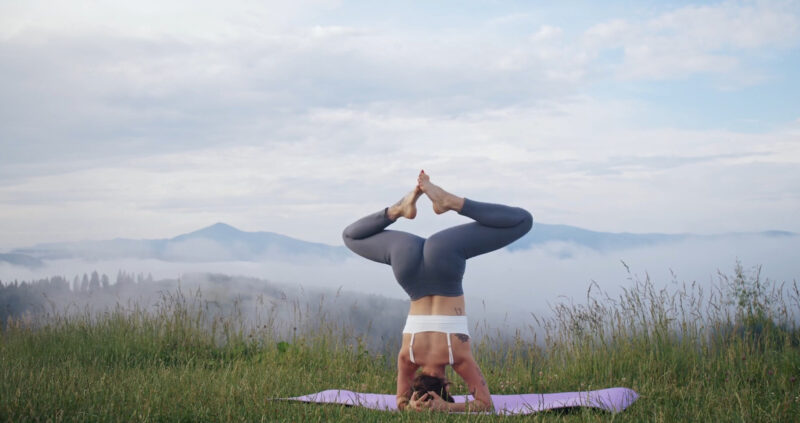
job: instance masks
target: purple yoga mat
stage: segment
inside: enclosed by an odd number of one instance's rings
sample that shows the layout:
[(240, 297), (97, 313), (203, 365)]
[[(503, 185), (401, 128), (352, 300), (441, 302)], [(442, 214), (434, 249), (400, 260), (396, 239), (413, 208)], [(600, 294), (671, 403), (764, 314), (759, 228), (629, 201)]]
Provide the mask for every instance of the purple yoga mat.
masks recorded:
[[(631, 405), (639, 397), (636, 392), (628, 388), (616, 387), (605, 389), (588, 391), (542, 394), (532, 393), (528, 394), (492, 395), (496, 414), (527, 414), (546, 410), (569, 407), (593, 407), (612, 412), (619, 412)], [(346, 390), (328, 390), (317, 393), (285, 399), (315, 403), (330, 403), (357, 406), (380, 410), (393, 411), (397, 410), (395, 395), (389, 394), (359, 393)], [(456, 395), (454, 397), (456, 403), (464, 402), (468, 396)]]

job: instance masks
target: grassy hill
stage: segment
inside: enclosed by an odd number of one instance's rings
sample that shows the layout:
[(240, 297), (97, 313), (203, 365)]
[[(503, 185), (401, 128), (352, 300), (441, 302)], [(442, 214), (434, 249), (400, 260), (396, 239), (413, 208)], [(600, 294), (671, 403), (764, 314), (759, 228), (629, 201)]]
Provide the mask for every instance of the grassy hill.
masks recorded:
[[(297, 335), (275, 333), (268, 320), (256, 326), (246, 324), (235, 311), (209, 318), (204, 301), (170, 292), (155, 312), (127, 306), (100, 313), (16, 317), (8, 320), (0, 338), (0, 421), (466, 421), (640, 421), (663, 422), (688, 421), (793, 421), (800, 413), (800, 331), (795, 323), (800, 304), (798, 284), (777, 287), (737, 267), (734, 276), (724, 277), (715, 292), (704, 292), (691, 286), (675, 290), (658, 289), (650, 280), (631, 280), (632, 286), (621, 297), (611, 298), (596, 290), (590, 291), (585, 304), (554, 305), (551, 317), (531, 316), (530, 326), (544, 329), (545, 336), (533, 342), (493, 337), (491, 327), (475, 333), (473, 349), (493, 393), (552, 392), (627, 386), (642, 395), (627, 411), (615, 415), (588, 409), (548, 412), (526, 417), (474, 416), (381, 412), (355, 408), (292, 403), (269, 400), (335, 388), (393, 394), (395, 385), (395, 351), (368, 350), (363, 338), (342, 325), (312, 314), (302, 321), (316, 324), (314, 331), (297, 330)], [(451, 374), (455, 393), (466, 392), (462, 382)]]

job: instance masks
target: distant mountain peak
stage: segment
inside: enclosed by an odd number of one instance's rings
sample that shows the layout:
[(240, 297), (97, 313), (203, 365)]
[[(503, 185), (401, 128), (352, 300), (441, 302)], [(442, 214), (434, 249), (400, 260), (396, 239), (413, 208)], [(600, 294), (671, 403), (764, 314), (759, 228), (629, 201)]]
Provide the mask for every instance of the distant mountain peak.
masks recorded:
[(186, 234), (180, 235), (172, 239), (183, 239), (188, 238), (203, 237), (217, 239), (223, 239), (231, 237), (239, 236), (246, 233), (228, 224), (222, 222), (218, 222), (209, 226)]
[(200, 231), (210, 230), (213, 231), (234, 231), (241, 232), (241, 230), (223, 222), (217, 222), (212, 225), (202, 229)]
[(30, 267), (35, 265), (37, 260), (73, 258), (104, 259), (126, 257), (172, 261), (196, 262), (245, 261), (258, 261), (269, 259), (292, 260), (296, 258), (306, 259), (315, 257), (335, 260), (347, 258), (350, 253), (345, 247), (309, 242), (270, 232), (251, 232), (243, 231), (223, 222), (218, 222), (204, 228), (167, 239), (133, 240), (120, 238), (108, 241), (90, 241), (55, 244), (44, 244), (30, 248), (14, 250), (17, 255), (0, 255), (0, 262), (8, 262), (25, 265)]

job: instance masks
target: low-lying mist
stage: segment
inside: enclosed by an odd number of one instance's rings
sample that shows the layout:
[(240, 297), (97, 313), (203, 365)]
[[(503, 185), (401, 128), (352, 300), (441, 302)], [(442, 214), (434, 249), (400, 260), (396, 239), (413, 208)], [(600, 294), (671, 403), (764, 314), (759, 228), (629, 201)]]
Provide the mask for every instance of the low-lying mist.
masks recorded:
[[(513, 252), (503, 250), (468, 260), (464, 283), (471, 326), (480, 323), (483, 328), (511, 333), (521, 328), (523, 337), (537, 331), (534, 316), (552, 316), (552, 307), (557, 304), (586, 302), (587, 290), (603, 291), (611, 297), (617, 296), (637, 281), (650, 280), (657, 287), (676, 289), (687, 283), (707, 290), (718, 284), (722, 275), (732, 275), (738, 262), (748, 271), (760, 267), (760, 278), (778, 283), (794, 281), (800, 273), (800, 264), (795, 259), (800, 242), (797, 237), (773, 238), (758, 236), (743, 236), (727, 239), (696, 239), (635, 249), (600, 252), (567, 243), (551, 243), (528, 250)], [(264, 300), (284, 304), (273, 307), (274, 318), (290, 327), (293, 318), (291, 310), (305, 309), (327, 319), (344, 319), (363, 332), (369, 329), (374, 343), (397, 342), (407, 310), (408, 298), (393, 278), (390, 267), (353, 256), (343, 261), (328, 260), (194, 263), (182, 263), (153, 260), (48, 260), (45, 267), (32, 270), (0, 263), (0, 280), (7, 284), (15, 280), (28, 281), (60, 275), (70, 282), (75, 276), (93, 272), (109, 275), (112, 283), (120, 270), (135, 274), (152, 275), (153, 283), (132, 284), (123, 295), (89, 298), (86, 305), (107, 306), (132, 300), (151, 304), (166, 287), (174, 287), (177, 280), (186, 292), (201, 290), (204, 300), (221, 303), (244, 299), (243, 308), (248, 313), (263, 306)]]

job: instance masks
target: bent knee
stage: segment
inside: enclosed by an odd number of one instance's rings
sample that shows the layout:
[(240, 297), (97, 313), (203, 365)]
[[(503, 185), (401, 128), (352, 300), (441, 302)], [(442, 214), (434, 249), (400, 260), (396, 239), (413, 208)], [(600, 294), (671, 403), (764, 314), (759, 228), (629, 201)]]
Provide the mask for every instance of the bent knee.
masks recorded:
[(346, 246), (352, 250), (353, 243), (357, 240), (352, 235), (352, 231), (351, 231), (349, 226), (343, 230), (342, 235), (342, 239), (345, 245)]
[(358, 227), (358, 222), (354, 222), (345, 227), (342, 233), (342, 239), (346, 242), (356, 240), (362, 237), (358, 236), (359, 232)]
[(522, 219), (519, 225), (522, 230), (526, 233), (532, 228), (533, 222), (533, 215), (525, 209), (519, 208), (519, 209), (522, 214)]

